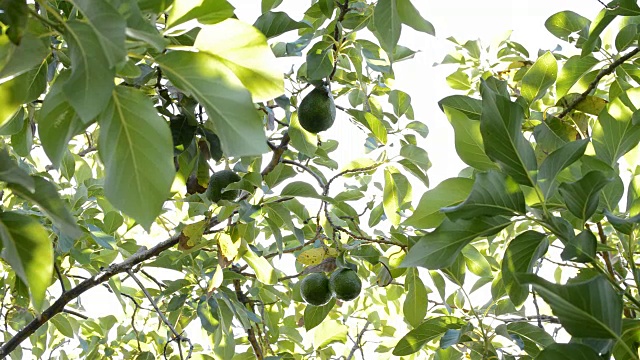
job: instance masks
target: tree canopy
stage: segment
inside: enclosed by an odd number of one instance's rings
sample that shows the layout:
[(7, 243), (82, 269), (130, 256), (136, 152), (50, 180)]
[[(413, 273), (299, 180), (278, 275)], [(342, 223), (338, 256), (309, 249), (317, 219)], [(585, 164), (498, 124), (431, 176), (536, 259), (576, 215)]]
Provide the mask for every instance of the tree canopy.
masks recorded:
[[(427, 174), (432, 165), (424, 146), (430, 136), (424, 114), (416, 114), (411, 102), (421, 100), (394, 86), (394, 68), (417, 52), (401, 44), (401, 33), (409, 28), (434, 37), (434, 27), (409, 0), (315, 0), (307, 3), (303, 19), (293, 20), (280, 0), (261, 0), (258, 19), (239, 19), (228, 0), (0, 0), (0, 358), (103, 359), (353, 359), (357, 358), (456, 359), (640, 359), (640, 273), (637, 253), (640, 233), (640, 8), (634, 0), (611, 0), (593, 20), (568, 9), (550, 16), (544, 26), (563, 46), (533, 54), (508, 36), (491, 47), (478, 40), (449, 39), (456, 49), (440, 62), (458, 66), (445, 80), (457, 93), (437, 103), (454, 130), (456, 154), (467, 166), (458, 176), (430, 185)], [(98, 288), (107, 290), (115, 313), (97, 318), (82, 307)], [(364, 135), (361, 154), (354, 154), (336, 140), (336, 128)], [(346, 153), (353, 158), (343, 164), (335, 156)]]

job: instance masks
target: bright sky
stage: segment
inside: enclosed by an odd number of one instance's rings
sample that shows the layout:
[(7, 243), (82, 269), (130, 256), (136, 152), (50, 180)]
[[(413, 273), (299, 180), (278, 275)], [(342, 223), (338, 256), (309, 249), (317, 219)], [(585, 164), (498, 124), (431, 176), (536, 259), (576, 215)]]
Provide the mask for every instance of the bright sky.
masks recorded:
[[(424, 0), (412, 0), (422, 15), (435, 26), (437, 39), (403, 26), (400, 44), (421, 52), (413, 59), (395, 65), (396, 79), (395, 87), (411, 95), (416, 118), (429, 126), (430, 134), (422, 145), (427, 149), (433, 165), (428, 174), (433, 186), (444, 179), (455, 176), (463, 166), (455, 154), (452, 129), (444, 115), (437, 106), (438, 100), (455, 92), (449, 89), (444, 78), (456, 69), (454, 65), (432, 67), (434, 62), (438, 62), (454, 47), (444, 38), (452, 36), (461, 41), (482, 39), (485, 44), (509, 30), (513, 30), (512, 39), (524, 45), (534, 57), (538, 49), (553, 49), (561, 42), (544, 29), (544, 22), (550, 15), (563, 10), (571, 10), (592, 19), (603, 6), (595, 0), (454, 0), (446, 1)], [(84, 313), (92, 317), (113, 314), (126, 321), (113, 295), (108, 293), (101, 287), (96, 287), (83, 297)], [(337, 122), (343, 121), (339, 133), (331, 133), (337, 135), (344, 158), (336, 160), (342, 163), (356, 158), (363, 150), (364, 136), (349, 124), (345, 114), (341, 114)], [(239, 19), (252, 23), (259, 14), (260, 0), (230, 0), (236, 6)], [(309, 4), (309, 0), (285, 0), (278, 10), (287, 12), (295, 20), (302, 20), (302, 13)], [(422, 192), (414, 191), (416, 204)], [(285, 62), (289, 68), (292, 58), (285, 58)], [(57, 283), (51, 290), (57, 291)]]

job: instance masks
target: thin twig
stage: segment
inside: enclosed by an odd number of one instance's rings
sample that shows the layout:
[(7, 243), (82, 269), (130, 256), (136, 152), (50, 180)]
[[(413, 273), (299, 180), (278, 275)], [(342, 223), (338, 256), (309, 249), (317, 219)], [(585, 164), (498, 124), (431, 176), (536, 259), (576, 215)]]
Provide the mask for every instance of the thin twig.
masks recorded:
[(260, 175), (265, 176), (272, 171), (279, 163), (282, 156), (285, 151), (290, 140), (288, 133), (286, 133), (281, 140), (280, 144), (273, 150), (272, 158), (268, 165), (262, 171)]
[(129, 276), (135, 281), (152, 305), (158, 315), (165, 324), (171, 331), (178, 345), (179, 352), (181, 360), (185, 359), (184, 358), (182, 353), (181, 342), (184, 341), (188, 343), (190, 347), (188, 354), (186, 359), (188, 360), (191, 356), (193, 350), (193, 346), (189, 338), (183, 336), (176, 331), (173, 325), (165, 316), (160, 310), (154, 300), (149, 293), (146, 288), (135, 275), (130, 269), (125, 270)]
[(66, 292), (66, 288), (64, 284), (61, 272), (59, 268), (55, 262), (54, 263), (54, 267), (55, 271), (60, 283), (61, 287), (63, 293)]
[(352, 359), (354, 355), (356, 350), (360, 348), (361, 350), (361, 344), (362, 338), (367, 329), (367, 328), (370, 324), (371, 323), (367, 320), (361, 331), (360, 331), (348, 356), (345, 360), (350, 360)]
[(337, 43), (338, 41), (342, 42), (342, 36), (340, 28), (341, 24), (344, 19), (346, 14), (349, 10), (349, 0), (344, 0), (343, 4), (338, 3), (339, 12), (337, 20), (335, 26), (333, 36), (335, 42), (332, 49), (336, 52), (332, 71), (329, 77), (330, 80), (332, 80), (336, 72), (339, 58), (337, 53), (338, 49)]
[(76, 311), (69, 309), (65, 308), (61, 311), (64, 313), (70, 314), (76, 316), (85, 320), (89, 319), (88, 318), (87, 316)]
[(640, 48), (635, 48), (635, 49), (624, 55), (617, 60), (612, 63), (608, 66), (599, 71), (597, 75), (593, 81), (589, 85), (587, 89), (566, 106), (562, 112), (556, 117), (562, 118), (570, 112), (582, 101), (586, 99), (589, 93), (595, 89), (601, 79), (606, 76), (614, 72), (614, 70), (632, 57), (640, 52)]
[[(256, 337), (255, 332), (251, 324), (247, 331), (248, 339), (251, 345), (255, 355), (256, 359), (260, 360), (264, 359), (263, 350), (258, 341)], [(234, 282), (234, 286), (237, 298), (241, 303), (246, 305), (249, 302), (241, 287), (240, 281), (236, 279)]]
[(314, 171), (305, 165), (302, 164), (295, 161), (285, 159), (285, 160), (280, 161), (283, 163), (297, 166), (311, 174), (316, 180), (323, 189), (324, 189), (325, 185), (324, 182), (321, 177), (314, 172)]

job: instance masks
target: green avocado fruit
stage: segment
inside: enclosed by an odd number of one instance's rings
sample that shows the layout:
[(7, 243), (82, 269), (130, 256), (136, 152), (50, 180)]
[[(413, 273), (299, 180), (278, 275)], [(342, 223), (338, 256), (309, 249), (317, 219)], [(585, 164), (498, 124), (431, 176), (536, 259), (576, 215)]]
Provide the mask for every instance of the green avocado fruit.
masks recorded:
[(298, 116), (300, 124), (306, 131), (316, 134), (317, 133), (329, 129), (333, 124), (336, 117), (336, 107), (334, 101), (327, 88), (323, 87), (316, 87), (306, 96), (302, 100), (298, 108)]
[(214, 202), (217, 202), (221, 200), (233, 200), (237, 198), (240, 192), (238, 189), (222, 191), (226, 186), (241, 180), (240, 176), (231, 170), (223, 170), (214, 173), (209, 180), (208, 188), (205, 193), (208, 199)]
[(333, 295), (329, 288), (329, 278), (323, 273), (311, 273), (302, 280), (300, 286), (300, 292), (303, 299), (309, 304), (317, 306), (322, 306), (329, 302)]
[(345, 301), (350, 301), (358, 297), (361, 291), (362, 283), (356, 272), (354, 270), (347, 268), (342, 268), (334, 271), (331, 276), (329, 282), (329, 286), (331, 291), (335, 296), (338, 299)]

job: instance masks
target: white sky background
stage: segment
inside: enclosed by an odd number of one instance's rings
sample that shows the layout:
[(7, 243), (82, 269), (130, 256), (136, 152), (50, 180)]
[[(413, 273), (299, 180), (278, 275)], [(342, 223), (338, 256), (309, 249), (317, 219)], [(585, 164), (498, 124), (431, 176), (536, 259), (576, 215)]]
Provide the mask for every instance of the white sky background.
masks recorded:
[[(548, 33), (543, 24), (550, 15), (563, 10), (572, 10), (590, 19), (594, 17), (603, 6), (595, 0), (451, 0), (446, 1), (424, 0), (411, 0), (422, 15), (435, 26), (437, 38), (403, 26), (400, 44), (420, 52), (412, 59), (394, 65), (396, 77), (395, 88), (411, 95), (416, 119), (423, 122), (429, 127), (430, 133), (426, 140), (418, 137), (419, 145), (427, 150), (433, 165), (428, 172), (432, 187), (443, 180), (457, 175), (464, 166), (455, 153), (452, 128), (437, 104), (440, 98), (457, 93), (446, 85), (445, 77), (456, 70), (456, 65), (450, 65), (433, 67), (433, 63), (441, 61), (446, 54), (453, 50), (453, 44), (446, 40), (450, 35), (461, 41), (481, 39), (484, 45), (490, 44), (491, 40), (513, 29), (511, 39), (525, 46), (534, 60), (539, 49), (551, 50), (559, 44), (565, 48), (572, 47)], [(336, 138), (340, 143), (339, 150), (332, 154), (341, 165), (364, 155), (364, 135), (349, 123), (346, 114), (339, 112), (335, 127), (327, 137)], [(120, 306), (113, 295), (108, 293), (101, 287), (96, 287), (83, 297), (84, 313), (91, 317), (97, 317), (113, 314), (123, 321), (130, 321), (123, 314)], [(229, 0), (235, 7), (239, 19), (251, 23), (260, 15), (260, 0)], [(286, 0), (275, 10), (285, 11), (295, 20), (301, 20), (304, 10), (309, 6), (310, 0)], [(289, 70), (292, 61), (298, 62), (304, 59), (283, 58), (283, 71)], [(423, 193), (414, 187), (414, 205)], [(57, 293), (58, 283), (50, 289)], [(346, 98), (339, 102), (345, 104)], [(293, 261), (288, 257), (287, 262)]]

